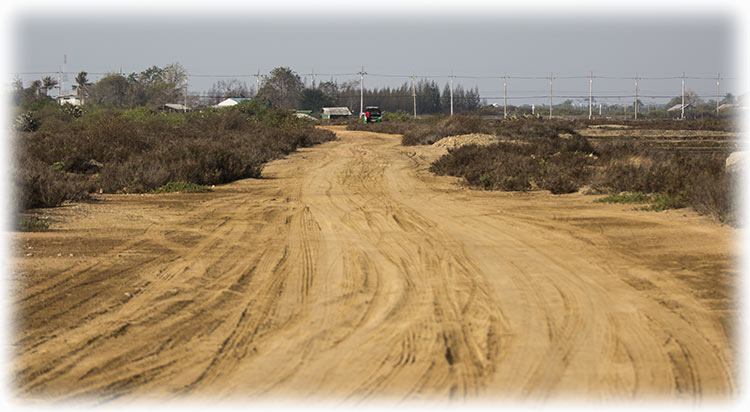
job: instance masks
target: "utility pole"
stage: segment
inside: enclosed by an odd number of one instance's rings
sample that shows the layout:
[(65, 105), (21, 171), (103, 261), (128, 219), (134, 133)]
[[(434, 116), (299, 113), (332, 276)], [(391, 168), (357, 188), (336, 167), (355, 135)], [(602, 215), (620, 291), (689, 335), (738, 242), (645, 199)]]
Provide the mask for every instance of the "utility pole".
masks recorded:
[(188, 81), (186, 77), (186, 82), (184, 88), (184, 103), (183, 112), (187, 112), (187, 108), (188, 92)]
[(599, 103), (599, 114), (601, 117), (602, 113), (602, 103)]
[(505, 75), (503, 79), (504, 93), (504, 106), (503, 104), (504, 112), (504, 118), (507, 118), (507, 75)]
[(315, 76), (314, 69), (312, 69), (311, 80), (311, 88), (314, 89), (315, 89)]
[(361, 118), (363, 114), (363, 83), (364, 75), (367, 74), (364, 70), (364, 66), (362, 66), (362, 70), (358, 73), (360, 76), (360, 112), (359, 117)]
[(685, 119), (685, 74), (683, 71), (682, 82), (682, 90), (681, 97), (682, 95), (681, 114), (681, 119)]
[(453, 85), (454, 77), (453, 73), (451, 73), (450, 80), (450, 115), (453, 116), (454, 112), (454, 87)]
[(63, 87), (63, 81), (65, 78), (65, 72), (67, 61), (67, 55), (64, 55), (64, 61), (62, 67), (60, 71), (58, 85), (58, 98), (62, 95)]
[(589, 120), (593, 119), (592, 118), (593, 103), (592, 96), (593, 75), (593, 72), (591, 72), (589, 78)]
[(256, 77), (256, 97), (258, 93), (259, 92), (260, 86), (259, 81), (261, 76), (260, 73), (260, 69), (258, 69), (257, 74), (253, 75)]
[(635, 91), (634, 110), (634, 119), (637, 120), (638, 114), (638, 81), (639, 79), (636, 72), (636, 77), (634, 78), (635, 84)]
[(716, 112), (717, 118), (719, 115), (719, 97), (720, 77), (720, 73), (717, 73), (716, 86)]
[(549, 79), (549, 87), (550, 85), (549, 94), (549, 117), (551, 120), (552, 116), (552, 92), (553, 78), (553, 74), (551, 71)]
[(62, 67), (61, 67), (59, 72), (58, 73), (58, 82), (57, 86), (58, 90), (58, 100), (60, 99), (62, 92)]
[(415, 77), (413, 74), (412, 79), (412, 91), (413, 103), (413, 107), (414, 119), (418, 118), (417, 117), (416, 95), (415, 81)]

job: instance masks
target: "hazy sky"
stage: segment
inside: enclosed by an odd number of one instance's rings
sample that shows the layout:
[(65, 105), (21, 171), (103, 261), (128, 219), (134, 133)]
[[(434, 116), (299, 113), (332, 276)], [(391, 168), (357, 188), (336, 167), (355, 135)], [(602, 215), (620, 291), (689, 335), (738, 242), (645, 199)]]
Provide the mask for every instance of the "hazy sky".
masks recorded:
[[(460, 76), (511, 76), (508, 87), (510, 103), (547, 102), (548, 80), (516, 78), (548, 76), (552, 71), (556, 77), (596, 76), (617, 77), (669, 77), (685, 75), (710, 79), (689, 79), (686, 87), (708, 97), (716, 94), (716, 73), (729, 77), (738, 77), (736, 56), (737, 26), (727, 13), (669, 16), (644, 13), (625, 15), (614, 10), (591, 15), (567, 13), (562, 17), (540, 16), (520, 11), (504, 13), (497, 9), (466, 10), (459, 18), (445, 13), (399, 13), (381, 9), (377, 15), (347, 14), (333, 16), (292, 14), (238, 12), (219, 9), (210, 13), (164, 14), (143, 13), (124, 15), (105, 11), (80, 17), (26, 12), (16, 17), (12, 40), (17, 51), (12, 70), (18, 73), (58, 71), (67, 54), (66, 72), (139, 72), (152, 65), (162, 66), (179, 61), (190, 73), (190, 91), (204, 92), (219, 78), (198, 75), (247, 75), (239, 79), (254, 87), (256, 70), (265, 73), (278, 66), (289, 66), (303, 77), (312, 71), (321, 74), (355, 73), (365, 66), (365, 86), (397, 86), (410, 79), (373, 75)], [(632, 101), (633, 79), (594, 79), (594, 95), (623, 96), (599, 100), (611, 103)], [(640, 96), (672, 96), (680, 94), (680, 79), (644, 79), (639, 82)], [(479, 86), (481, 96), (492, 102), (500, 102), (504, 93), (501, 79), (456, 78), (465, 87)], [(589, 79), (557, 79), (552, 83), (555, 100), (588, 94)], [(727, 79), (721, 82), (721, 93), (743, 94), (746, 90), (736, 90), (739, 82)], [(359, 78), (355, 75), (336, 75), (338, 82)], [(44, 75), (23, 74), (24, 84)], [(433, 78), (442, 89), (448, 78)], [(644, 97), (645, 103), (666, 101)], [(76, 75), (69, 75), (66, 90)], [(317, 75), (318, 82), (332, 77)], [(94, 81), (101, 76), (89, 75)]]

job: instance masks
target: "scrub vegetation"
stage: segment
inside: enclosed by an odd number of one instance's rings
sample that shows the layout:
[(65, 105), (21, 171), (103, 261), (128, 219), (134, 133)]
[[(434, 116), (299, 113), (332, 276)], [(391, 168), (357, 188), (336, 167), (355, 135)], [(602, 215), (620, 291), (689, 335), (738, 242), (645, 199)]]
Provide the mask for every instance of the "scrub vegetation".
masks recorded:
[[(735, 224), (737, 211), (734, 199), (738, 177), (725, 170), (725, 161), (734, 143), (714, 134), (738, 131), (735, 120), (711, 118), (680, 120), (669, 119), (632, 121), (547, 119), (531, 116), (501, 120), (489, 120), (478, 116), (458, 115), (453, 116), (437, 116), (418, 120), (385, 122), (376, 125), (350, 124), (349, 128), (401, 134), (403, 145), (430, 145), (447, 136), (481, 133), (497, 136), (499, 142), (486, 146), (468, 145), (452, 149), (432, 164), (430, 170), (436, 174), (460, 177), (471, 187), (487, 190), (524, 191), (544, 188), (555, 194), (571, 193), (585, 187), (592, 193), (610, 194), (605, 202), (629, 203), (637, 201), (647, 203), (646, 210), (661, 210), (690, 207), (701, 213), (714, 216), (723, 222)], [(579, 132), (588, 128), (609, 128), (624, 132), (588, 139)], [(639, 137), (650, 134), (649, 139)]]
[(265, 163), (295, 150), (334, 139), (333, 132), (318, 129), (306, 122), (296, 119), (290, 111), (276, 108), (261, 102), (246, 102), (230, 108), (205, 110), (185, 113), (165, 113), (143, 106), (130, 109), (88, 109), (79, 117), (69, 116), (67, 108), (50, 102), (39, 106), (33, 115), (40, 125), (33, 131), (18, 130), (15, 145), (16, 164), (14, 180), (18, 207), (24, 209), (59, 206), (63, 202), (87, 199), (91, 193), (143, 193), (153, 191), (193, 191), (201, 185), (221, 184), (244, 178), (259, 178)]

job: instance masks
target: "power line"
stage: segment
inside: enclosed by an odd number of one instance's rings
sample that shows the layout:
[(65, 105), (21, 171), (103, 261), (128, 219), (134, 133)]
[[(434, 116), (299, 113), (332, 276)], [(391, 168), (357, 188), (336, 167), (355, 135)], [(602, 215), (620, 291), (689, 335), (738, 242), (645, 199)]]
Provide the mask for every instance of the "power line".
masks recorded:
[[(447, 79), (450, 87), (450, 103), (452, 108), (454, 101), (454, 79), (503, 80), (503, 90), (483, 90), (488, 96), (471, 96), (487, 100), (503, 99), (505, 107), (508, 100), (535, 99), (548, 99), (550, 108), (550, 117), (553, 100), (568, 99), (588, 99), (591, 113), (594, 100), (621, 99), (632, 99), (637, 114), (638, 99), (671, 99), (676, 96), (656, 90), (641, 90), (639, 86), (642, 81), (659, 81), (682, 80), (682, 99), (686, 102), (686, 81), (712, 80), (716, 82), (716, 94), (692, 93), (695, 97), (716, 99), (718, 108), (719, 94), (719, 81), (724, 80), (734, 80), (738, 77), (723, 77), (718, 74), (714, 77), (699, 75), (688, 76), (685, 72), (680, 76), (626, 76), (602, 74), (597, 76), (593, 72), (586, 76), (570, 75), (527, 76), (523, 75), (456, 75), (452, 73), (448, 75), (427, 75), (423, 76), (392, 73), (367, 73), (362, 66), (362, 71), (349, 73), (311, 73), (312, 76), (330, 76), (332, 81), (336, 78), (359, 76), (360, 113), (363, 109), (364, 95), (364, 76), (384, 78), (402, 78), (406, 80), (401, 88), (411, 80), (411, 94), (391, 94), (391, 87), (374, 88), (368, 91), (368, 98), (376, 99), (385, 98), (412, 98), (416, 116), (416, 99), (422, 97), (417, 95), (416, 86), (417, 80), (438, 79)], [(593, 85), (594, 79), (635, 81), (635, 89), (631, 91), (621, 90), (599, 90), (594, 94)], [(584, 80), (589, 79), (589, 95), (582, 94), (584, 88), (573, 90), (553, 90), (553, 80)], [(187, 73), (187, 78), (249, 78), (256, 77), (257, 86), (260, 87), (261, 74), (259, 69), (257, 74), (238, 73), (234, 74)], [(527, 88), (516, 90), (509, 89), (508, 81), (524, 81), (540, 81), (545, 80), (549, 82), (549, 92)], [(63, 69), (56, 71), (34, 71), (13, 73), (17, 76), (44, 75), (74, 75), (80, 72), (68, 71)], [(93, 76), (123, 75), (123, 73), (110, 72), (86, 72)], [(195, 97), (217, 97), (212, 95), (191, 94)], [(380, 91), (384, 92), (382, 96), (376, 95)], [(475, 86), (475, 90), (480, 90)]]
[(242, 77), (252, 77), (256, 75), (254, 74), (233, 74), (229, 75), (225, 74), (190, 74), (187, 76), (192, 77), (197, 77), (218, 78), (230, 78), (235, 77), (233, 78)]
[[(444, 74), (446, 75), (423, 75), (369, 73), (368, 76), (378, 77), (399, 78), (410, 79), (413, 75), (420, 79), (433, 78), (444, 78), (448, 79), (452, 77), (456, 79), (485, 79), (489, 80), (496, 79), (500, 80), (507, 77), (508, 80), (548, 80), (549, 76), (527, 76), (515, 75), (499, 76), (457, 75)], [(563, 80), (580, 79), (587, 79), (592, 76), (595, 79), (622, 80), (632, 80), (633, 76), (604, 76), (600, 75), (588, 76), (585, 75), (581, 76), (574, 75), (570, 76), (555, 76), (555, 79)], [(256, 74), (241, 73), (237, 74), (221, 74), (189, 73), (189, 77), (225, 78), (238, 77), (252, 77)], [(62, 71), (46, 71), (18, 72), (11, 73), (11, 75), (33, 75), (56, 74), (60, 73), (69, 75), (78, 73), (80, 72)], [(652, 77), (644, 76), (639, 76), (639, 80), (678, 80), (683, 78), (683, 76)], [(316, 76), (357, 76), (360, 72), (352, 72), (350, 73), (315, 73)], [(693, 76), (685, 76), (684, 78), (688, 80), (716, 80), (716, 77)], [(110, 71), (106, 72), (86, 72), (90, 75), (105, 75), (120, 74), (115, 71)], [(722, 76), (721, 80), (737, 80), (737, 77), (726, 77)]]

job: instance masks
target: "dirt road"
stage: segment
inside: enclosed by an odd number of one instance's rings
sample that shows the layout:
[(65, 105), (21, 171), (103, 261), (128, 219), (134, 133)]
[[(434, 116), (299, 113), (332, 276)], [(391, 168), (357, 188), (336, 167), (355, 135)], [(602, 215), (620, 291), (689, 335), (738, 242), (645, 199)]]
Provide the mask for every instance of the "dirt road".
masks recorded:
[(734, 299), (730, 289), (735, 275), (732, 230), (685, 210), (658, 213), (632, 210), (632, 206), (595, 204), (592, 196), (471, 191), (458, 185), (456, 179), (433, 176), (425, 169), (438, 152), (432, 147), (402, 147), (397, 136), (336, 129), (340, 140), (295, 153), (266, 167), (263, 179), (238, 181), (205, 194), (109, 195), (96, 202), (50, 210), (53, 223), (49, 232), (18, 234), (14, 252), (17, 257), (12, 285), (15, 311), (15, 386), (20, 398), (85, 399), (204, 396), (251, 398), (388, 399), (506, 398), (673, 399), (731, 398), (737, 394), (734, 355), (730, 336)]

